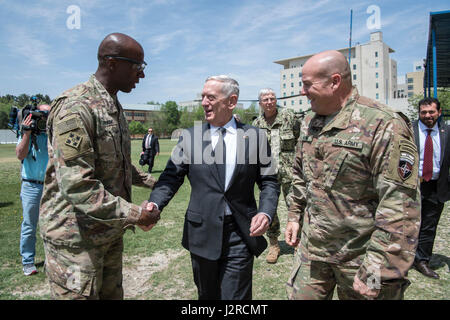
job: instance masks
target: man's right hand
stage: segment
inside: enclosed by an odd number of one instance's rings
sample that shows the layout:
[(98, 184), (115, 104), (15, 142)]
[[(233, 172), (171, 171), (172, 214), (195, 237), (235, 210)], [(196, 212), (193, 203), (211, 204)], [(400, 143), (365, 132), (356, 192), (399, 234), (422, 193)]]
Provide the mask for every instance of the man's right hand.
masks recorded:
[(138, 226), (144, 231), (149, 231), (157, 223), (160, 218), (160, 212), (157, 208), (153, 206), (149, 207), (148, 201), (144, 201), (141, 205), (142, 208), (141, 215), (137, 223)]
[(25, 133), (30, 132), (31, 128), (32, 120), (32, 115), (31, 113), (23, 120), (22, 125), (22, 129)]
[(290, 221), (287, 224), (285, 232), (285, 240), (288, 245), (296, 248), (299, 242), (299, 238), (297, 238), (297, 236), (299, 229), (299, 224), (298, 222)]

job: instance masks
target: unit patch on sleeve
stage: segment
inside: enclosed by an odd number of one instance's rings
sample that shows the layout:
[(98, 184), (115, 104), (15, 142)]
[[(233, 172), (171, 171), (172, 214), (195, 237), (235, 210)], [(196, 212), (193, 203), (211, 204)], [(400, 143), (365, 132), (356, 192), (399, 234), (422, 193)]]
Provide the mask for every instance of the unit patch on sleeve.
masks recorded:
[(82, 140), (82, 136), (79, 135), (75, 133), (71, 132), (67, 138), (65, 142), (65, 144), (76, 149), (78, 149), (80, 145)]
[(408, 140), (404, 139), (399, 139), (394, 145), (391, 151), (389, 159), (389, 168), (387, 172), (386, 178), (396, 181), (410, 188), (415, 188), (418, 178), (418, 156), (416, 147), (414, 143)]

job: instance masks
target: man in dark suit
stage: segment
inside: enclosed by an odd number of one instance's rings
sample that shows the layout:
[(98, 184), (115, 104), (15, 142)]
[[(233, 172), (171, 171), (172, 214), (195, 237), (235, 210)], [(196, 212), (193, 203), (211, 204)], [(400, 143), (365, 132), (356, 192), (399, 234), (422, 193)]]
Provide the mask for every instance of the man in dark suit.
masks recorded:
[[(202, 93), (202, 103), (207, 123), (198, 123), (193, 127), (183, 132), (179, 142), (151, 194), (148, 209), (152, 210), (155, 205), (162, 211), (183, 183), (186, 175), (191, 185), (190, 202), (186, 212), (182, 244), (190, 252), (194, 278), (198, 291), (199, 299), (247, 300), (252, 298), (252, 273), (254, 257), (260, 255), (268, 245), (263, 235), (268, 228), (276, 211), (280, 189), (277, 180), (276, 165), (272, 166), (269, 146), (265, 133), (256, 128), (236, 121), (232, 113), (238, 101), (239, 85), (235, 80), (225, 76), (216, 76), (207, 78)], [(257, 209), (254, 193), (255, 183), (260, 188), (259, 208)]]
[(450, 186), (449, 167), (450, 149), (449, 128), (442, 122), (437, 122), (441, 114), (440, 104), (438, 100), (433, 98), (424, 98), (419, 103), (419, 120), (413, 123), (416, 144), (418, 147), (420, 159), (419, 166), (419, 173), (421, 184), (421, 197), (422, 201), (421, 216), (421, 224), (419, 236), (418, 247), (416, 253), (414, 265), (417, 270), (428, 277), (438, 279), (439, 275), (429, 267), (437, 227), (445, 202), (450, 199)]
[(141, 155), (144, 155), (143, 164), (147, 163), (149, 165), (148, 172), (149, 174), (150, 172), (151, 174), (154, 163), (154, 159), (156, 155), (159, 155), (159, 143), (158, 138), (157, 136), (153, 134), (153, 129), (149, 128), (147, 133), (144, 137), (142, 143), (142, 151)]

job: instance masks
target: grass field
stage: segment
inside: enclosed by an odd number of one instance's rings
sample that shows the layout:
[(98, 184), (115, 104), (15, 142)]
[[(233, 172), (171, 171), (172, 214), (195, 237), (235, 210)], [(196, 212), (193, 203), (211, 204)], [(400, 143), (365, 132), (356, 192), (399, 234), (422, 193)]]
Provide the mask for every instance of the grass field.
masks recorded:
[[(124, 239), (124, 290), (126, 299), (148, 299), (152, 300), (187, 299), (197, 299), (196, 289), (193, 281), (189, 254), (181, 245), (182, 228), (191, 188), (187, 180), (163, 212), (160, 222), (150, 231), (146, 233), (137, 228), (135, 233), (127, 232)], [(20, 226), (22, 218), (20, 196), (20, 163), (15, 157), (15, 145), (0, 145), (0, 299), (49, 299), (50, 295), (43, 268), (44, 258), (42, 242), (38, 235), (36, 262), (40, 273), (30, 277), (23, 276), (19, 251)], [(431, 266), (441, 275), (440, 281), (426, 278), (413, 269), (409, 273), (409, 278), (412, 283), (406, 293), (406, 299), (445, 300), (450, 298), (450, 250), (448, 244), (450, 226), (449, 207), (447, 204), (439, 225)], [(285, 283), (291, 270), (293, 250), (284, 243), (283, 236), (280, 236), (282, 250), (278, 264), (270, 265), (265, 262), (265, 253), (255, 260), (253, 280), (253, 298), (264, 300), (286, 300)], [(155, 159), (154, 174), (157, 178), (164, 168), (174, 143), (169, 140), (160, 140), (161, 154)], [(139, 187), (133, 187), (133, 202), (139, 204), (148, 198), (150, 190)], [(132, 161), (139, 168), (140, 141), (132, 141)], [(280, 197), (279, 208), (280, 219), (283, 235), (286, 218), (286, 209), (282, 197)]]

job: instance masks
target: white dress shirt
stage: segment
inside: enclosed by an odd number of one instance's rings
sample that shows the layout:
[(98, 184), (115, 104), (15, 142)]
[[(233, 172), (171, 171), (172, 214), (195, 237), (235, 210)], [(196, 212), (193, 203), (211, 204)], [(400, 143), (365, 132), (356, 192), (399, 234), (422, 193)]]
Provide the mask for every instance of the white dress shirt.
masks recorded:
[(152, 135), (147, 135), (146, 141), (145, 144), (145, 148), (148, 149), (150, 148), (151, 143)]
[[(440, 168), (440, 152), (441, 154), (440, 141), (439, 130), (437, 122), (432, 129), (431, 136), (433, 144), (433, 167), (432, 180), (437, 180), (439, 176)], [(419, 176), (422, 177), (423, 165), (424, 154), (426, 137), (427, 137), (429, 128), (419, 120), (418, 122), (419, 126), (419, 138), (420, 148), (419, 153), (420, 151), (419, 168)]]

